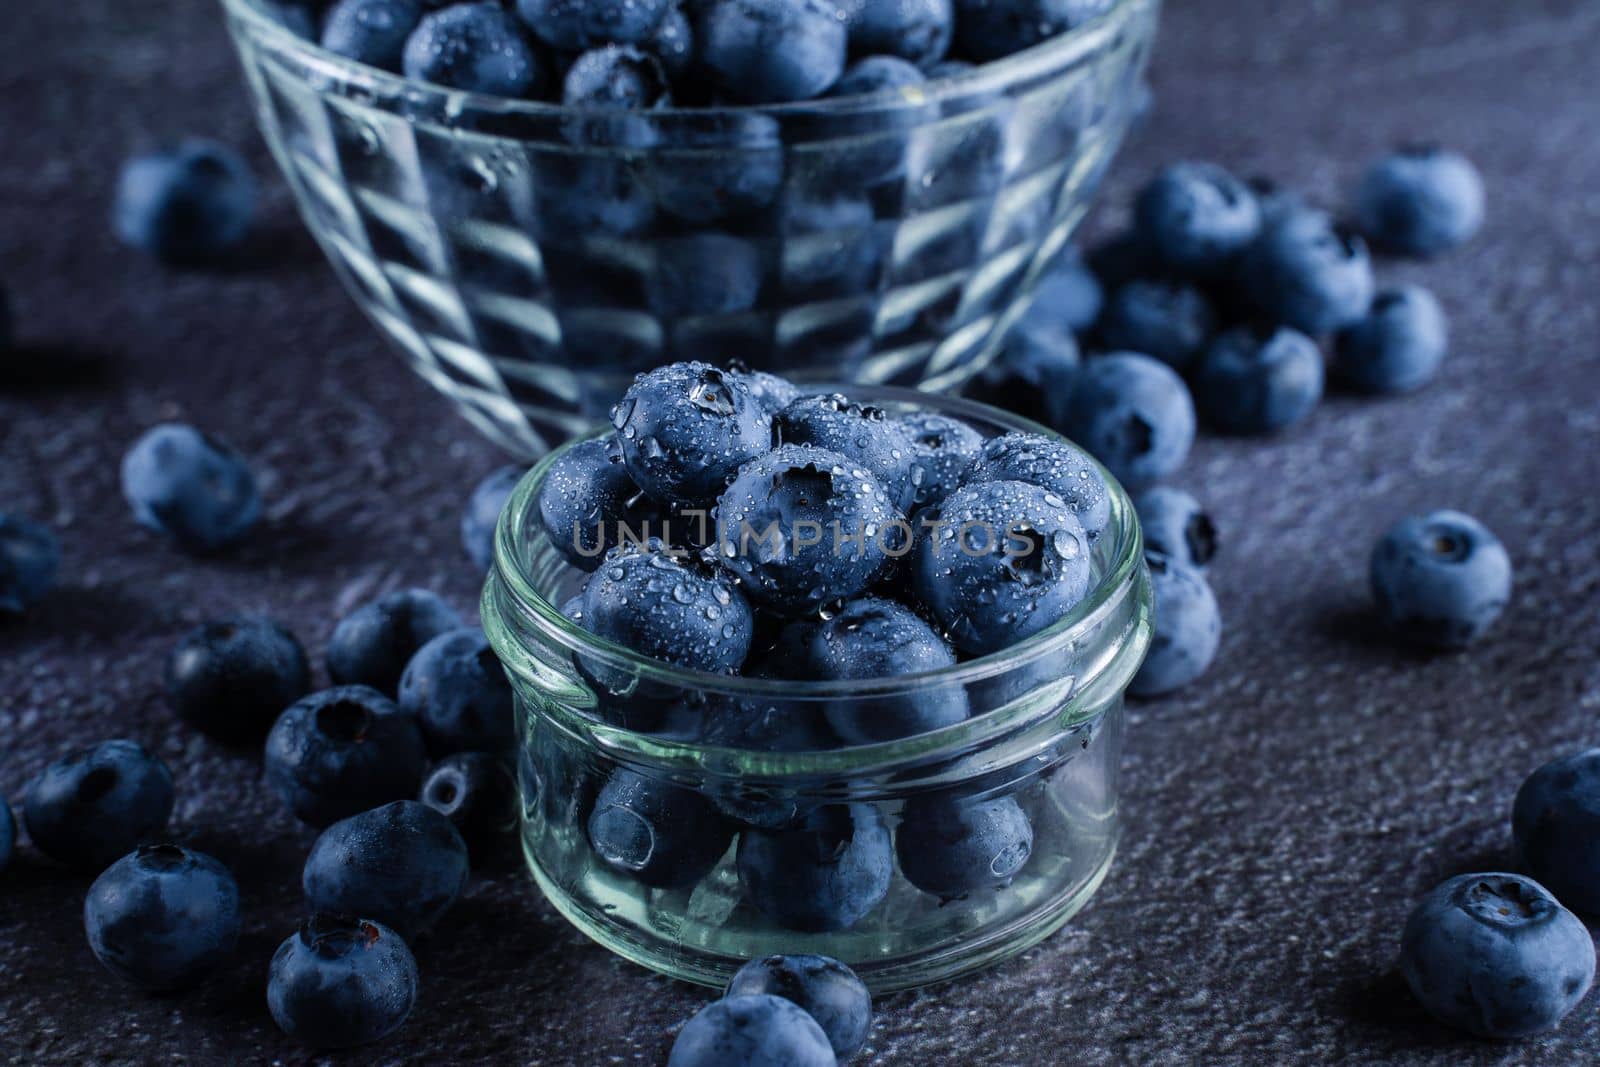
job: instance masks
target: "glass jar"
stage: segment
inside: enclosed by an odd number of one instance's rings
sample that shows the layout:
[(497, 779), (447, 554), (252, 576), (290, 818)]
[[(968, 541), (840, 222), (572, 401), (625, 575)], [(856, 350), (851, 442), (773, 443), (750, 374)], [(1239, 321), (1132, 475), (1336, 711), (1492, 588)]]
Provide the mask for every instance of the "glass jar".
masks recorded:
[[(1008, 649), (927, 673), (859, 682), (797, 681), (715, 675), (670, 667), (589, 634), (559, 610), (585, 577), (558, 554), (538, 519), (537, 493), (557, 451), (534, 468), (518, 487), (499, 522), (494, 564), (483, 597), (483, 624), (517, 691), (523, 847), (535, 880), (556, 908), (591, 938), (634, 961), (673, 977), (717, 987), (748, 958), (770, 953), (820, 953), (848, 962), (876, 992), (920, 986), (1004, 960), (1050, 935), (1090, 899), (1109, 870), (1118, 840), (1117, 788), (1124, 691), (1150, 640), (1150, 594), (1137, 521), (1128, 498), (1111, 479), (1111, 520), (1094, 545), (1095, 581), (1087, 598), (1055, 626)], [(942, 700), (964, 695), (971, 716), (951, 726), (887, 742), (787, 751), (732, 747), (718, 741), (718, 710), (757, 711), (778, 728), (825, 722), (830, 712)], [(855, 388), (851, 397), (895, 411), (933, 410), (965, 420), (987, 436), (1019, 429), (1054, 436), (1039, 426), (983, 405), (906, 390)]]

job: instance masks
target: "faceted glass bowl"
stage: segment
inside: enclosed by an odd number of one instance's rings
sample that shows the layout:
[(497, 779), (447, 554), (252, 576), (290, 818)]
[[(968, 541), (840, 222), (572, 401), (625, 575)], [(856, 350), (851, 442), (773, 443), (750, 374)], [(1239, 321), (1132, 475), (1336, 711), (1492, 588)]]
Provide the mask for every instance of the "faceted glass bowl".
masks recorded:
[[(625, 957), (673, 977), (718, 987), (747, 959), (770, 953), (818, 953), (844, 960), (877, 992), (919, 986), (987, 966), (1016, 954), (1052, 933), (1091, 898), (1110, 868), (1116, 844), (1123, 693), (1150, 644), (1150, 593), (1138, 525), (1129, 499), (1111, 478), (1111, 522), (1093, 546), (1096, 582), (1082, 603), (1052, 627), (1008, 649), (935, 671), (854, 683), (718, 676), (671, 667), (596, 637), (563, 617), (558, 607), (586, 577), (566, 563), (541, 525), (536, 498), (558, 450), (525, 476), (502, 514), (482, 608), (485, 629), (512, 682), (517, 699), (523, 848), (535, 879), (554, 906), (588, 936)], [(798, 752), (729, 747), (706, 741), (705, 725), (731, 706), (798, 720), (872, 714), (887, 701), (938, 701), (964, 697), (971, 717), (948, 727), (892, 741)], [(930, 856), (928, 838), (950, 829), (946, 817), (927, 818), (939, 802), (993, 806), (1028, 824), (1032, 850), (980, 851), (965, 870), (979, 879), (955, 892), (906, 867)], [(965, 420), (987, 436), (1015, 430), (1050, 432), (994, 408), (905, 389), (856, 387), (851, 397), (896, 411), (933, 409)], [(663, 800), (624, 853), (593, 834), (608, 782), (625, 774)], [(793, 850), (776, 875), (810, 888), (777, 910), (745, 871), (746, 847)], [(838, 884), (806, 882), (807, 871), (836, 863), (857, 868), (843, 883), (873, 890), (825, 920), (804, 906), (840, 891)], [(843, 838), (781, 836), (816, 825), (856, 828)], [(856, 833), (873, 837), (854, 859), (839, 850)], [(637, 809), (604, 803), (613, 828)]]
[(306, 222), (356, 300), (420, 375), (453, 399), (473, 424), (516, 453), (531, 457), (592, 424), (641, 371), (675, 359), (738, 360), (801, 380), (905, 384), (938, 391), (957, 387), (991, 358), (1006, 325), (1024, 310), (1038, 275), (1067, 240), (1130, 122), (1161, 0), (1120, 0), (1090, 23), (1016, 55), (907, 91), (772, 106), (617, 113), (479, 96), (404, 79), (333, 55), (279, 25), (263, 0), (222, 0), (269, 145), (293, 189)]

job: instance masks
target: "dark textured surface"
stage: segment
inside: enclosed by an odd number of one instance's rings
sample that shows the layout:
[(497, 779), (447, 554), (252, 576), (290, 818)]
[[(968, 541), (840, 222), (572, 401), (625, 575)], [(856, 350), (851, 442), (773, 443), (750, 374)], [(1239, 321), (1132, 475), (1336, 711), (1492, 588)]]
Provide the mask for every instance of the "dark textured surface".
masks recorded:
[[(1208, 157), (1336, 198), (1369, 155), (1400, 139), (1440, 139), (1476, 159), (1488, 179), (1490, 222), (1474, 244), (1440, 265), (1383, 269), (1434, 286), (1453, 319), (1455, 346), (1438, 381), (1418, 397), (1371, 403), (1336, 397), (1306, 425), (1271, 445), (1204, 440), (1183, 479), (1213, 507), (1225, 539), (1212, 573), (1229, 628), (1211, 676), (1177, 697), (1135, 707), (1127, 757), (1125, 850), (1100, 896), (1068, 929), (1021, 959), (976, 980), (883, 1001), (866, 1062), (898, 1065), (1207, 1062), (1579, 1063), (1600, 1056), (1594, 996), (1550, 1039), (1516, 1046), (1480, 1045), (1428, 1025), (1390, 971), (1400, 924), (1415, 897), (1447, 874), (1504, 864), (1514, 787), (1539, 762), (1600, 736), (1600, 212), (1599, 11), (1591, 0), (1171, 3), (1154, 63), (1157, 111), (1118, 165), (1097, 224), (1119, 219), (1133, 181), (1172, 156)], [(236, 965), (196, 994), (159, 999), (125, 989), (96, 968), (80, 926), (84, 879), (57, 871), (25, 846), (0, 883), (0, 1062), (300, 1061), (264, 1011), (266, 960), (298, 916), (298, 867), (309, 841), (264, 791), (254, 757), (227, 754), (177, 725), (159, 697), (160, 658), (184, 628), (224, 612), (267, 611), (291, 623), (319, 656), (336, 613), (382, 589), (423, 583), (470, 609), (476, 580), (455, 539), (467, 488), (499, 459), (386, 350), (337, 287), (271, 176), (259, 265), (215, 276), (164, 273), (110, 241), (104, 212), (122, 155), (174, 134), (207, 133), (244, 146), (269, 177), (216, 10), (205, 0), (12, 0), (0, 84), (0, 263), (28, 349), (0, 387), (0, 504), (52, 522), (65, 539), (67, 582), (25, 625), (0, 629), (0, 791), (16, 802), (28, 777), (70, 745), (119, 734), (143, 740), (172, 764), (180, 781), (174, 833), (236, 867), (248, 926)], [(417, 1016), (397, 1038), (341, 1062), (660, 1063), (675, 1029), (706, 997), (618, 962), (565, 927), (518, 872), (481, 882), (418, 954), (425, 984)], [(1518, 569), (1513, 606), (1487, 642), (1467, 655), (1420, 658), (1374, 638), (1363, 575), (1369, 544), (1399, 514), (1447, 504), (1475, 512), (1504, 538)], [(271, 521), (245, 552), (213, 560), (184, 559), (132, 524), (116, 488), (117, 458), (142, 427), (175, 416), (228, 434), (265, 473)]]

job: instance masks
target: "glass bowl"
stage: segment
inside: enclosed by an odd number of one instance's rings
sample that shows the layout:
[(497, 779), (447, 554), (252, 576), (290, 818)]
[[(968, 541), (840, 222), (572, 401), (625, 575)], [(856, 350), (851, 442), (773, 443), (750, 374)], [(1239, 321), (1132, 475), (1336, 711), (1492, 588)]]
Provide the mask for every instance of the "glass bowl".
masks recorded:
[(951, 390), (982, 368), (1009, 322), (1023, 311), (1038, 275), (1067, 240), (1129, 124), (1157, 19), (1159, 0), (1119, 0), (1092, 22), (1013, 56), (910, 90), (774, 106), (616, 113), (473, 95), (405, 79), (332, 55), (275, 22), (268, 0), (222, 0), (267, 141), (295, 193), (303, 216), (352, 295), (419, 374), (453, 399), (472, 423), (517, 454), (532, 457), (592, 424), (640, 371), (677, 359), (739, 360), (801, 380), (866, 382)]
[[(1111, 523), (1093, 545), (1096, 581), (1084, 601), (1054, 626), (1004, 651), (934, 671), (862, 682), (786, 681), (709, 674), (670, 667), (596, 637), (568, 620), (558, 608), (586, 577), (562, 559), (539, 521), (536, 496), (558, 450), (523, 478), (502, 516), (481, 609), (486, 632), (511, 677), (517, 700), (523, 847), (532, 873), (550, 902), (584, 933), (622, 956), (676, 978), (718, 987), (747, 959), (770, 953), (817, 953), (845, 960), (876, 992), (919, 986), (983, 967), (1016, 954), (1052, 933), (1091, 898), (1111, 865), (1118, 837), (1117, 789), (1124, 692), (1150, 641), (1150, 594), (1137, 521), (1126, 494), (1111, 479)], [(731, 747), (715, 740), (717, 716), (734, 707), (807, 729), (834, 713), (865, 714), (891, 700), (936, 701), (963, 695), (972, 716), (951, 726), (893, 741), (847, 746), (835, 740), (794, 752)], [(1018, 429), (1053, 436), (1030, 422), (982, 405), (903, 389), (856, 387), (851, 397), (893, 410), (935, 410), (966, 420), (987, 436)], [(998, 820), (1001, 836), (970, 845), (959, 828)], [(967, 856), (965, 865), (947, 862), (952, 848)]]

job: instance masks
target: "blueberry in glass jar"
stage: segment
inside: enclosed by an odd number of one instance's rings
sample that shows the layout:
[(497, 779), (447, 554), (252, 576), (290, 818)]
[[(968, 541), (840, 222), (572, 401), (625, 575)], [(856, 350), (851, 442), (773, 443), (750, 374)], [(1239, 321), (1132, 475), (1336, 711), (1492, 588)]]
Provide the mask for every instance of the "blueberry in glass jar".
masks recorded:
[(1339, 229), (1327, 215), (1310, 209), (1286, 213), (1267, 227), (1244, 254), (1239, 271), (1243, 295), (1265, 319), (1316, 336), (1335, 332), (1355, 323), (1366, 314), (1374, 296), (1374, 282), (1368, 250), (1360, 237)]
[(773, 416), (773, 434), (781, 444), (805, 445), (837, 453), (870, 471), (887, 490), (895, 507), (902, 510), (909, 507), (914, 497), (912, 471), (914, 451), (903, 423), (890, 418), (887, 412), (877, 406), (854, 403), (841, 393), (802, 396)]
[(1093, 576), (1088, 535), (1066, 501), (1044, 488), (1016, 480), (964, 484), (939, 504), (919, 513), (911, 582), (918, 597), (957, 647), (976, 656), (1001, 650), (1055, 624), (1086, 596)]
[(827, 0), (709, 0), (694, 11), (700, 63), (719, 90), (746, 104), (794, 102), (821, 95), (841, 77), (846, 61), (846, 28), (838, 10)]
[(908, 510), (940, 501), (960, 484), (966, 472), (982, 449), (984, 440), (978, 432), (960, 420), (934, 412), (918, 412), (901, 417), (899, 421), (912, 446), (910, 479), (912, 492)]
[(84, 925), (91, 949), (103, 965), (119, 978), (149, 990), (166, 991), (190, 986), (232, 957), (240, 929), (239, 889), (231, 872), (215, 858), (180, 846), (163, 844), (143, 846), (109, 866), (91, 886), (84, 903)]
[(727, 672), (741, 666), (749, 651), (754, 627), (750, 606), (736, 584), (726, 574), (703, 565), (696, 557), (676, 557), (654, 540), (642, 548), (624, 547), (613, 551), (587, 583), (583, 596), (583, 624), (589, 632), (654, 659), (693, 670)]
[(1191, 683), (1202, 675), (1215, 657), (1220, 642), (1221, 628), (1220, 610), (1208, 583), (1200, 571), (1169, 557), (1147, 550), (1146, 563), (1150, 574), (1154, 605), (1154, 630), (1148, 654), (1127, 691), (1142, 698), (1167, 694)]
[(188, 632), (168, 655), (165, 670), (165, 688), (168, 701), (183, 721), (217, 739), (234, 743), (260, 741), (284, 709), (310, 692), (310, 666), (301, 644), (287, 628), (266, 618), (238, 618), (209, 623)]
[(800, 1007), (817, 1022), (827, 1036), (838, 1062), (845, 1062), (865, 1045), (871, 1026), (871, 998), (867, 987), (850, 968), (836, 959), (815, 955), (771, 955), (750, 960), (732, 977), (724, 996), (773, 995), (792, 1002)]
[(424, 744), (418, 721), (376, 690), (365, 686), (342, 686), (311, 694), (284, 711), (268, 735), (264, 757), (266, 779), (300, 821), (320, 827), (392, 800), (414, 797), (423, 772)]
[(1201, 353), (1215, 330), (1217, 316), (1204, 294), (1196, 287), (1182, 283), (1157, 280), (1134, 280), (1117, 289), (1107, 303), (1099, 321), (1100, 339), (1107, 349), (1137, 352), (1152, 356), (1181, 372), (1187, 369)]
[(1203, 571), (1216, 554), (1218, 543), (1217, 529), (1211, 517), (1194, 496), (1186, 491), (1170, 487), (1155, 487), (1141, 493), (1133, 499), (1140, 524), (1146, 550)]
[(1448, 350), (1448, 327), (1445, 314), (1433, 294), (1421, 286), (1407, 285), (1380, 292), (1366, 316), (1340, 331), (1336, 339), (1335, 375), (1343, 382), (1360, 391), (1373, 394), (1398, 394), (1418, 389), (1434, 378)]
[(256, 211), (257, 186), (247, 163), (231, 148), (209, 141), (188, 139), (176, 147), (133, 157), (124, 166), (118, 181), (112, 220), (117, 236), (126, 244), (151, 254), (166, 263), (187, 266), (215, 263), (238, 248), (248, 234)]
[(670, 82), (676, 83), (684, 81), (692, 69), (694, 53), (694, 42), (692, 26), (687, 15), (681, 7), (673, 7), (665, 14), (655, 32), (640, 45), (656, 57)]
[(402, 69), (407, 41), (421, 21), (424, 13), (422, 5), (413, 0), (340, 0), (329, 11), (323, 21), (320, 45), (327, 50), (365, 64), (398, 73)]
[(1371, 587), (1382, 618), (1396, 635), (1411, 642), (1447, 650), (1462, 649), (1481, 637), (1501, 614), (1510, 597), (1512, 577), (1510, 559), (1500, 540), (1478, 520), (1454, 510), (1442, 510), (1405, 518), (1389, 529), (1374, 548), (1370, 568)]
[(729, 234), (705, 231), (662, 243), (656, 263), (645, 282), (645, 299), (652, 311), (668, 322), (691, 317), (730, 314), (754, 308), (760, 295), (763, 272), (762, 252), (754, 243)]
[(887, 55), (899, 57), (926, 70), (944, 58), (950, 46), (954, 25), (954, 12), (951, 0), (862, 0), (850, 10), (848, 39), (850, 50), (857, 55)]
[(489, 857), (516, 830), (518, 814), (516, 783), (501, 754), (482, 752), (462, 752), (446, 757), (430, 770), (422, 786), (419, 800), (450, 820), (465, 841), (475, 867)]
[(58, 539), (49, 527), (20, 516), (0, 513), (0, 616), (22, 613), (43, 598), (56, 583), (60, 565), (60, 548)]
[(915, 64), (894, 55), (869, 55), (849, 65), (826, 94), (831, 97), (843, 97), (890, 92), (921, 85), (926, 81), (926, 76)]
[(605, 553), (629, 537), (645, 538), (651, 534), (649, 516), (654, 509), (648, 506), (621, 459), (621, 450), (615, 437), (581, 441), (554, 459), (536, 499), (540, 519), (553, 545), (572, 566), (587, 572), (598, 567)]
[(775, 414), (801, 395), (800, 389), (790, 381), (771, 373), (747, 369), (737, 369), (732, 372), (738, 375), (743, 381), (760, 406), (770, 414)]
[(166, 765), (134, 741), (111, 740), (75, 752), (47, 766), (28, 786), (22, 809), (23, 822), (34, 845), (48, 857), (73, 868), (89, 871), (101, 869), (118, 857), (158, 836), (172, 812), (175, 796), (172, 776)]
[(1168, 365), (1137, 353), (1116, 353), (1090, 359), (1077, 377), (1056, 422), (1056, 428), (1086, 448), (1125, 486), (1138, 489), (1161, 480), (1176, 472), (1186, 459), (1195, 436), (1196, 418), (1192, 398), (1182, 379)]
[(1032, 854), (1034, 835), (1032, 823), (1013, 796), (975, 799), (945, 793), (907, 801), (896, 832), (896, 848), (902, 873), (913, 885), (944, 900), (958, 899), (978, 891), (1008, 886), (1026, 865)]
[(650, 40), (672, 8), (674, 0), (516, 0), (515, 7), (518, 17), (546, 44), (560, 52), (576, 53), (610, 44), (638, 44)]
[(539, 95), (548, 78), (547, 61), (537, 53), (511, 15), (494, 2), (455, 4), (425, 16), (407, 41), (401, 60), (406, 77), (471, 92), (513, 98)]
[(410, 1014), (417, 996), (418, 974), (414, 958), (400, 935), (377, 921), (317, 913), (279, 946), (270, 964), (267, 997), (270, 1013), (280, 1029), (303, 1044), (322, 1049), (348, 1048), (376, 1041), (398, 1029)]
[(771, 995), (741, 995), (719, 1000), (700, 1010), (684, 1027), (675, 1040), (667, 1063), (668, 1067), (833, 1067), (838, 1063), (826, 1035), (811, 1016), (793, 1002)]
[(467, 846), (451, 821), (433, 808), (408, 798), (388, 803), (332, 824), (316, 839), (304, 866), (302, 884), (310, 910), (370, 916), (408, 937), (430, 930), (456, 902), (470, 874)]
[(737, 860), (740, 881), (747, 898), (761, 912), (785, 929), (807, 932), (824, 932), (850, 929), (874, 909), (888, 893), (894, 867), (890, 832), (875, 807), (867, 804), (825, 806), (810, 813), (796, 827), (777, 830), (745, 829), (740, 836)]
[(1360, 181), (1354, 195), (1354, 208), (1363, 231), (1379, 248), (1408, 256), (1430, 257), (1460, 245), (1477, 233), (1483, 221), (1485, 195), (1481, 177), (1471, 162), (1459, 154), (1434, 146), (1405, 147), (1374, 162)]
[[(494, 534), (500, 514), (516, 485), (527, 471), (521, 466), (511, 465), (499, 468), (486, 477), (474, 488), (460, 522), (460, 539), (468, 556), (480, 569), (487, 570), (492, 563)], [(552, 542), (558, 545), (563, 543), (560, 538), (552, 536)]]
[(507, 752), (515, 742), (513, 695), (505, 673), (480, 627), (467, 627), (441, 634), (419, 649), (405, 670), (398, 689), (398, 704), (404, 712), (416, 716), (431, 751), (443, 754), (465, 751)]
[(1143, 242), (1165, 267), (1188, 276), (1208, 277), (1218, 275), (1256, 238), (1261, 226), (1261, 212), (1252, 189), (1224, 169), (1209, 163), (1181, 162), (1165, 168), (1139, 192), (1135, 207), (1136, 225)]
[(1207, 348), (1195, 374), (1195, 399), (1201, 415), (1220, 429), (1235, 434), (1264, 434), (1276, 432), (1300, 421), (1313, 411), (1322, 397), (1324, 381), (1323, 356), (1313, 340), (1290, 327), (1260, 328), (1241, 326), (1223, 333)]
[(595, 111), (617, 111), (630, 113), (614, 117), (588, 116), (571, 121), (569, 132), (575, 142), (609, 145), (631, 148), (645, 148), (655, 143), (656, 132), (649, 120), (636, 113), (670, 103), (670, 91), (666, 74), (657, 58), (639, 47), (628, 45), (608, 45), (580, 54), (568, 68), (562, 86), (561, 98), (564, 105)]
[(255, 477), (245, 459), (229, 445), (188, 425), (168, 423), (150, 429), (126, 452), (121, 465), (122, 492), (140, 524), (170, 536), (181, 549), (197, 553), (214, 552), (239, 542), (253, 530), (261, 515), (261, 500)]
[(985, 441), (978, 455), (963, 473), (963, 484), (974, 485), (987, 482), (1016, 481), (1038, 486), (1061, 498), (1078, 519), (1090, 541), (1096, 541), (1110, 522), (1110, 492), (1095, 463), (1081, 451), (1067, 442), (1024, 432), (1013, 431)]
[(418, 587), (391, 593), (369, 603), (339, 621), (330, 639), (326, 657), (328, 672), (335, 684), (368, 686), (393, 695), (405, 668), (418, 649), (436, 636), (463, 626), (460, 616), (436, 594)]
[[(838, 747), (842, 743), (815, 708), (781, 700), (751, 697), (715, 699), (704, 713), (697, 739), (705, 745), (772, 753), (818, 751)], [(710, 783), (705, 791), (718, 810), (740, 824), (763, 829), (791, 828), (811, 811), (815, 805), (793, 789), (741, 782), (735, 783)], [(745, 677), (779, 677), (775, 672), (758, 668), (745, 670)]]
[(643, 164), (645, 180), (659, 208), (669, 215), (696, 225), (750, 215), (772, 203), (782, 185), (784, 174), (784, 150), (777, 121), (770, 115), (738, 111), (709, 113), (662, 130), (664, 138)]
[(1110, 10), (1115, 0), (955, 0), (955, 46), (960, 55), (984, 63), (1010, 55), (1084, 24)]
[(733, 836), (731, 825), (700, 792), (618, 767), (600, 789), (586, 823), (587, 837), (596, 856), (608, 867), (654, 888), (684, 888), (692, 885), (709, 873), (728, 848)]
[(625, 466), (637, 485), (660, 503), (710, 506), (742, 465), (764, 454), (771, 447), (772, 421), (738, 375), (701, 363), (671, 364), (639, 376), (611, 412)]

